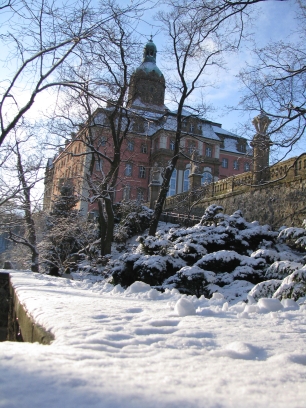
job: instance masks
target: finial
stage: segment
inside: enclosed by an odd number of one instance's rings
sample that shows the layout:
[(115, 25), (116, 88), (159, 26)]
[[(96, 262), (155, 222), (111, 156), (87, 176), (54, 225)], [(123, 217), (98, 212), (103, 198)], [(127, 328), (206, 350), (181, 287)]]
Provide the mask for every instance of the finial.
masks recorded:
[(252, 122), (258, 134), (265, 135), (266, 135), (267, 129), (271, 122), (272, 122), (266, 114), (264, 110), (262, 109), (261, 108), (261, 113), (257, 116), (254, 118)]

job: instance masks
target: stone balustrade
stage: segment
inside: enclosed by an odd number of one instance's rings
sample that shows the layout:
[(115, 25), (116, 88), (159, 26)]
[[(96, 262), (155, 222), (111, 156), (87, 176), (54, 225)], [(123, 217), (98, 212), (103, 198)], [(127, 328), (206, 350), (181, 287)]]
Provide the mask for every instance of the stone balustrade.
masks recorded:
[(251, 171), (240, 174), (236, 176), (232, 176), (225, 179), (219, 180), (208, 185), (202, 186), (195, 192), (190, 192), (190, 191), (175, 195), (176, 196), (167, 197), (164, 208), (166, 209), (173, 208), (178, 205), (185, 202), (190, 204), (190, 202), (203, 198), (214, 197), (218, 197), (226, 194), (244, 192), (251, 188), (262, 187), (265, 185), (270, 185), (272, 181), (274, 183), (281, 182), (289, 182), (297, 179), (298, 178), (306, 179), (306, 153), (305, 153), (298, 157), (291, 158), (285, 161), (276, 164), (270, 167), (270, 180), (264, 184), (259, 186), (254, 185), (252, 181), (253, 179), (253, 175)]

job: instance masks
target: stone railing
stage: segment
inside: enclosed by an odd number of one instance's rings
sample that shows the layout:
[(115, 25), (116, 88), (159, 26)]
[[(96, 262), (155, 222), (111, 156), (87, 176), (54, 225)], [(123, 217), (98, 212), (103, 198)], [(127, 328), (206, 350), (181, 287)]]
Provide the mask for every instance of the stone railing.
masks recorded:
[[(252, 172), (246, 172), (236, 176), (232, 176), (225, 179), (219, 180), (208, 185), (202, 186), (194, 192), (189, 191), (175, 195), (176, 196), (167, 197), (164, 208), (165, 209), (177, 207), (184, 203), (184, 205), (190, 206), (194, 202), (199, 200), (202, 198), (217, 197), (231, 193), (241, 193), (252, 187), (254, 188), (261, 187), (266, 184), (258, 186), (252, 184)], [(270, 171), (270, 182), (288, 182), (299, 177), (306, 178), (306, 153), (299, 157), (295, 157), (271, 166)]]

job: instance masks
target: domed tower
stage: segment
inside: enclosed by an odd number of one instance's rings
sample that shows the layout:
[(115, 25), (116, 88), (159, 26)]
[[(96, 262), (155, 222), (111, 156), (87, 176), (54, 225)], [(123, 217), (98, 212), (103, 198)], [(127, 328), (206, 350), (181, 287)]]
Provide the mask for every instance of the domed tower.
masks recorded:
[(129, 92), (129, 106), (141, 106), (144, 104), (159, 106), (164, 109), (165, 81), (163, 74), (156, 65), (156, 58), (157, 50), (155, 45), (151, 38), (145, 46), (144, 48), (142, 64), (138, 67), (131, 77)]
[(252, 122), (257, 132), (252, 141), (251, 145), (253, 148), (253, 184), (260, 184), (264, 182), (269, 180), (270, 173), (269, 172), (269, 157), (271, 142), (269, 135), (266, 134), (269, 124), (270, 126), (271, 121), (267, 115), (262, 111), (261, 114), (255, 117)]

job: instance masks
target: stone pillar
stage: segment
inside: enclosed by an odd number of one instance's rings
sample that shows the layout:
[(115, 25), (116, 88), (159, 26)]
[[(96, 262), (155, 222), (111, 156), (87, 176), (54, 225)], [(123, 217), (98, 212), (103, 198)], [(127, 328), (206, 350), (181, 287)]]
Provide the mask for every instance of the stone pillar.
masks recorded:
[(158, 197), (160, 189), (160, 184), (158, 183), (153, 183), (153, 182), (149, 184), (149, 188), (150, 204), (150, 209), (154, 209), (156, 201)]
[(202, 174), (199, 174), (193, 173), (188, 176), (189, 180), (189, 189), (190, 191), (194, 191), (198, 189), (201, 185), (201, 182)]
[(269, 125), (271, 121), (266, 114), (262, 110), (261, 114), (255, 117), (252, 122), (257, 132), (252, 141), (251, 145), (253, 148), (253, 159), (252, 180), (253, 184), (257, 185), (265, 182), (269, 180), (270, 176), (269, 165), (269, 155), (271, 143), (270, 137), (266, 133)]

